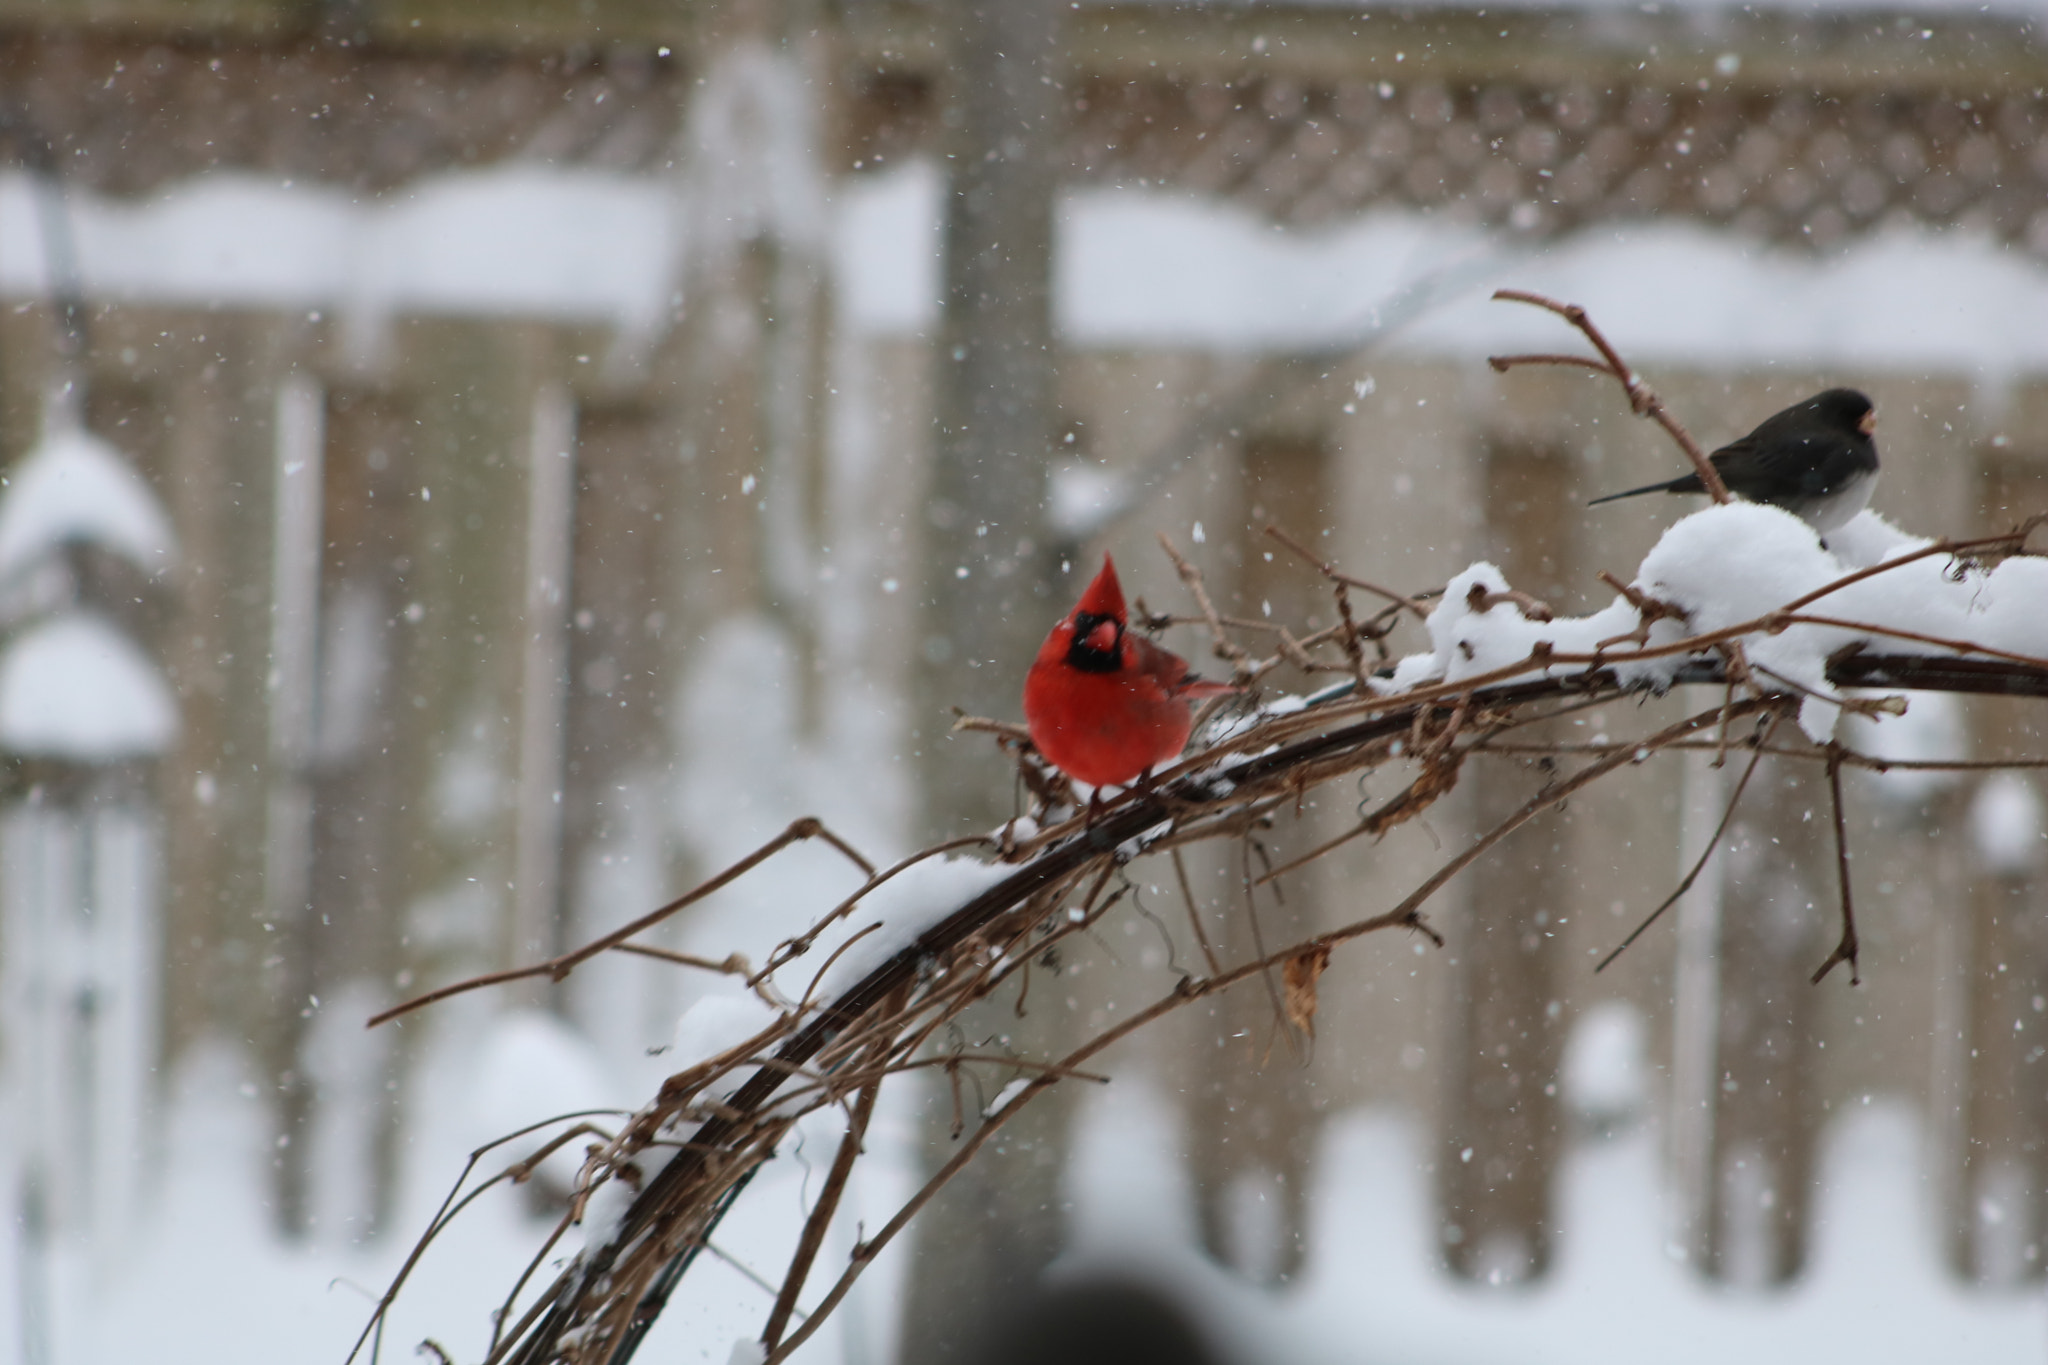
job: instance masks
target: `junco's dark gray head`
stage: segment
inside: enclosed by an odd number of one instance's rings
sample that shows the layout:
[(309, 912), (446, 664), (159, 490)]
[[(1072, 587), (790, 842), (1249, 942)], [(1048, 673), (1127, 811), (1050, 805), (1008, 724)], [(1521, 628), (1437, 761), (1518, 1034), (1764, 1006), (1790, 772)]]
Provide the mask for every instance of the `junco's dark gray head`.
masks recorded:
[(1845, 432), (1853, 431), (1865, 437), (1873, 435), (1876, 423), (1874, 403), (1860, 391), (1847, 388), (1834, 388), (1820, 393), (1798, 406), (1811, 412), (1826, 424)]

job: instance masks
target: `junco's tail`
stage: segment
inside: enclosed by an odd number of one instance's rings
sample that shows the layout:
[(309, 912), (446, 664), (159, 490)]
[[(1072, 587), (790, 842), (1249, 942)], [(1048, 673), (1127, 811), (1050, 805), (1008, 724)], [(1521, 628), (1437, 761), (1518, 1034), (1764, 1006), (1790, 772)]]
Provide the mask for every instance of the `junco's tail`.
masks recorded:
[(1702, 491), (1702, 486), (1697, 473), (1689, 473), (1670, 480), (1607, 495), (1592, 500), (1586, 505), (1593, 506), (1621, 499), (1654, 492), (1685, 493)]

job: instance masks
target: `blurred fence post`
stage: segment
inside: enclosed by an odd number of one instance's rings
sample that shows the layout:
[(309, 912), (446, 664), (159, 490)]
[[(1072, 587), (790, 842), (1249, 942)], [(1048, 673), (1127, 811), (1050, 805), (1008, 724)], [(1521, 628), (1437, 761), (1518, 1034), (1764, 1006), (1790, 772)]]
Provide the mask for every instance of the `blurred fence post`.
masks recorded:
[[(1043, 510), (1053, 437), (1056, 365), (1050, 306), (1053, 216), (1066, 98), (1059, 62), (1062, 6), (1058, 0), (947, 0), (940, 23), (949, 45), (944, 109), (947, 187), (944, 215), (944, 300), (935, 389), (935, 453), (925, 525), (925, 575), (911, 730), (921, 772), (925, 834), (948, 835), (992, 827), (1010, 814), (1009, 778), (986, 736), (949, 736), (952, 706), (977, 714), (1015, 717), (1023, 668), (1061, 608)], [(998, 1144), (961, 1174), (927, 1212), (915, 1248), (902, 1358), (909, 1365), (959, 1362), (989, 1316), (1029, 1288), (1058, 1249), (1067, 1098), (1056, 1094), (1027, 1112)], [(1027, 1017), (1017, 1017), (1012, 999), (993, 1000), (962, 1023), (972, 1037), (1012, 1038), (1024, 1053), (1044, 1056), (1064, 1028), (1063, 991), (1042, 981)], [(933, 1156), (944, 1160), (951, 1106), (936, 1098), (927, 1122)]]
[[(1435, 1159), (1442, 1214), (1438, 1239), (1445, 1259), (1460, 1274), (1494, 1283), (1518, 1283), (1540, 1276), (1548, 1269), (1552, 1229), (1550, 1189), (1561, 1143), (1556, 1081), (1563, 1037), (1562, 941), (1553, 922), (1569, 907), (1566, 860), (1560, 850), (1569, 847), (1569, 809), (1549, 812), (1510, 836), (1474, 866), (1459, 930), (1451, 935), (1452, 996)], [(1480, 452), (1489, 549), (1510, 585), (1541, 599), (1559, 600), (1559, 588), (1575, 582), (1573, 462), (1557, 449), (1515, 441)], [(1550, 778), (1547, 767), (1520, 760), (1494, 761), (1466, 767), (1472, 828), (1487, 830), (1518, 808)], [(1526, 733), (1531, 741), (1559, 737), (1555, 729), (1536, 725)], [(1494, 610), (1522, 610), (1511, 602)]]
[[(1253, 986), (1228, 993), (1199, 1013), (1188, 1060), (1194, 1083), (1186, 1107), (1186, 1140), (1202, 1238), (1210, 1255), (1256, 1285), (1284, 1285), (1300, 1275), (1307, 1255), (1309, 1190), (1323, 1125), (1314, 1086), (1339, 1066), (1334, 1059), (1317, 1064), (1318, 1045), (1294, 1031), (1269, 990)], [(1336, 620), (1334, 602), (1314, 571), (1263, 534), (1272, 523), (1322, 553), (1329, 543), (1322, 534), (1335, 520), (1329, 447), (1314, 433), (1274, 431), (1237, 443), (1242, 477), (1233, 492), (1235, 529), (1224, 551), (1236, 561), (1234, 574), (1212, 576), (1207, 584), (1226, 613), (1316, 628)], [(1191, 849), (1185, 859), (1204, 921), (1219, 940), (1222, 960), (1237, 962), (1311, 935), (1323, 920), (1327, 863), (1248, 893), (1246, 883), (1321, 844), (1333, 823), (1320, 817), (1333, 793), (1310, 792), (1297, 808), (1280, 812), (1272, 828), (1248, 834), (1245, 846)], [(1300, 692), (1328, 680), (1289, 667), (1269, 677), (1268, 687)], [(1168, 907), (1180, 897), (1177, 886), (1160, 888)], [(1196, 971), (1199, 957), (1182, 966)]]
[[(1804, 1266), (1819, 1099), (1812, 1086), (1818, 996), (1808, 978), (1831, 944), (1827, 932), (1837, 903), (1826, 780), (1808, 765), (1764, 758), (1725, 839), (1719, 938), (1718, 1013), (1706, 1171), (1705, 1265), (1717, 1277), (1749, 1289), (1783, 1284)], [(1741, 772), (1732, 756), (1723, 775), (1731, 785)]]
[(1965, 919), (1968, 950), (1962, 959), (1967, 1009), (1953, 1050), (1960, 1064), (1956, 1162), (1955, 1260), (1964, 1274), (1983, 1284), (2011, 1288), (2044, 1277), (2044, 1172), (2048, 1170), (2048, 949), (2048, 895), (2044, 895), (2043, 864), (2048, 861), (2043, 802), (2033, 781), (2019, 773), (1996, 774), (1979, 786), (1970, 817), (1980, 867), (1966, 904), (1953, 907)]

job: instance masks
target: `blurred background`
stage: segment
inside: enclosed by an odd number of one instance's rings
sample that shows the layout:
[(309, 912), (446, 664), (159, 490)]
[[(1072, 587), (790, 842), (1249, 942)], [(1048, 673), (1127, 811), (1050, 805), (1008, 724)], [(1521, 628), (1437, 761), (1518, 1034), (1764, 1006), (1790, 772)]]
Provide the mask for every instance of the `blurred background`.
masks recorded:
[[(1985, 534), (2048, 509), (2048, 47), (2033, 0), (1924, 5), (1105, 3), (1087, 0), (0, 0), (0, 1360), (338, 1361), (472, 1147), (551, 1114), (633, 1106), (659, 1082), (683, 1012), (729, 987), (666, 962), (623, 955), (364, 1031), (373, 1011), (456, 977), (541, 959), (637, 917), (810, 812), (881, 861), (1010, 816), (1014, 782), (986, 737), (949, 735), (954, 709), (1016, 720), (1023, 667), (1106, 549), (1153, 610), (1188, 609), (1154, 534), (1173, 538), (1232, 615), (1302, 623), (1331, 610), (1318, 582), (1260, 534), (1273, 522), (1365, 578), (1419, 592), (1481, 557), (1563, 612), (1602, 604), (1684, 503), (1582, 504), (1678, 471), (1674, 452), (1600, 380), (1566, 370), (1493, 375), (1487, 353), (1578, 345), (1553, 317), (1486, 299), (1505, 284), (1581, 302), (1709, 447), (1824, 384), (1855, 384), (1878, 402), (1882, 514), (1924, 536)], [(1447, 949), (1371, 940), (1338, 957), (1312, 1052), (1292, 1051), (1264, 996), (1246, 995), (1133, 1040), (1106, 1090), (1048, 1098), (947, 1193), (798, 1358), (811, 1362), (1893, 1360), (2038, 1361), (2048, 1354), (2042, 1239), (2048, 1228), (2048, 853), (2036, 773), (1851, 775), (1864, 985), (1805, 983), (1832, 941), (1832, 854), (1812, 769), (1766, 762), (1727, 843), (1678, 914), (1596, 979), (1590, 968), (1704, 850), (1734, 775), (1695, 755), (1626, 773), (1510, 839), (1437, 902)], [(646, 1347), (651, 1359), (723, 1362), (758, 1329), (835, 1135), (827, 1122), (756, 1181)], [(561, 1206), (577, 1161), (566, 1153), (527, 1186), (485, 1197), (427, 1259), (384, 1344), (482, 1359), (493, 1309)], [(1509, 762), (1376, 846), (1353, 843), (1260, 913), (1269, 939), (1383, 909), (1542, 778)], [(1170, 987), (1189, 948), (1133, 913), (1066, 960), (1027, 1016), (993, 1002), (983, 1023), (1006, 1047), (1049, 1048)], [(761, 957), (858, 881), (836, 854), (802, 848), (649, 937), (670, 950)], [(1857, 744), (1909, 759), (2047, 755), (2039, 703), (1926, 697)], [(880, 1225), (949, 1140), (952, 1098), (888, 1097), (831, 1258)], [(1319, 790), (1266, 842), (1276, 861), (1351, 825), (1371, 786)], [(1250, 945), (1235, 866), (1193, 862), (1190, 881), (1232, 949)], [(1137, 865), (1138, 905), (1179, 912), (1171, 871)], [(1649, 702), (1643, 723), (1713, 701)]]

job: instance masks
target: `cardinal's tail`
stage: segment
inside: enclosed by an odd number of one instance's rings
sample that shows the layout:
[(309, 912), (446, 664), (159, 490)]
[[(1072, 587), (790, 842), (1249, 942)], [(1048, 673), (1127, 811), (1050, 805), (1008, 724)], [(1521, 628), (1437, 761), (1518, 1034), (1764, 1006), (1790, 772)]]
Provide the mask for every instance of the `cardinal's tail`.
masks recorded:
[(1621, 499), (1656, 492), (1683, 493), (1703, 491), (1698, 475), (1693, 473), (1670, 480), (1607, 495), (1592, 500), (1586, 505), (1594, 506)]

